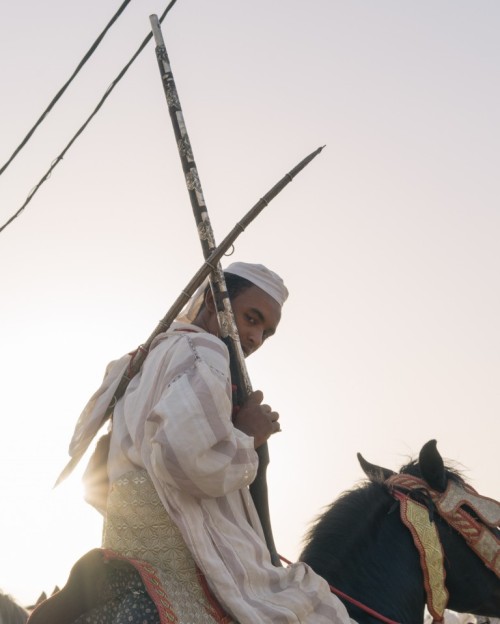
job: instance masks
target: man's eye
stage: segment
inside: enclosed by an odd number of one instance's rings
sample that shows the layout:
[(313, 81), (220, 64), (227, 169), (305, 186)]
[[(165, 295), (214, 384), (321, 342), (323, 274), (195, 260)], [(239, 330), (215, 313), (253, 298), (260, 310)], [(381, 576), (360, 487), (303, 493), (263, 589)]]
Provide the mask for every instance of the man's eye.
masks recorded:
[(246, 319), (249, 323), (254, 324), (256, 323), (256, 319), (253, 317), (247, 314), (246, 317)]

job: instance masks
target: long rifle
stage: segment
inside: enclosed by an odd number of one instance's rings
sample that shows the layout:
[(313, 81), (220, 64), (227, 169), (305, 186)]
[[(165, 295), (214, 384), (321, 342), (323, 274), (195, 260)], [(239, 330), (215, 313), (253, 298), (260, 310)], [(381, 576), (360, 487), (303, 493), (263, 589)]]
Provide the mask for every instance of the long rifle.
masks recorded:
[[(113, 399), (107, 408), (96, 431), (100, 429), (112, 414), (116, 402), (123, 396), (130, 381), (139, 371), (148, 353), (153, 340), (160, 334), (166, 331), (198, 288), (238, 237), (261, 212), (294, 178), (305, 167), (323, 150), (322, 146), (306, 157), (276, 183), (236, 224), (223, 240), (212, 252), (181, 292), (168, 311), (145, 342), (138, 347), (134, 354), (126, 373), (122, 377), (114, 394)], [(74, 450), (72, 457), (57, 479), (54, 488), (69, 476), (79, 462), (92, 440), (92, 436)]]
[[(208, 257), (215, 246), (215, 241), (195, 161), (170, 64), (157, 15), (151, 15), (150, 20), (156, 45), (156, 55), (182, 166), (204, 256)], [(231, 376), (238, 389), (236, 399), (239, 405), (251, 394), (252, 388), (247, 370), (236, 324), (228, 295), (223, 270), (218, 262), (210, 276), (210, 283), (217, 312), (221, 336), (229, 351), (231, 366)], [(251, 491), (252, 497), (260, 519), (269, 551), (274, 565), (281, 565), (275, 546), (271, 527), (267, 492), (266, 471), (269, 460), (268, 446), (265, 442), (257, 450), (259, 457), (259, 469)]]

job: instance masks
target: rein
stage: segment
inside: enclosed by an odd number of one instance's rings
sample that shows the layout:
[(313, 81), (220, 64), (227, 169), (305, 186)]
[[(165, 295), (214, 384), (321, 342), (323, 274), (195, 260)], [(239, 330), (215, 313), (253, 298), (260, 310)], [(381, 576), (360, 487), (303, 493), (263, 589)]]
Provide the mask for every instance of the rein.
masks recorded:
[[(401, 624), (384, 616), (367, 606), (346, 594), (340, 590), (329, 584), (330, 591), (339, 597), (347, 601), (356, 606), (368, 614), (376, 618), (380, 621), (386, 624)], [(292, 565), (292, 562), (288, 560), (280, 554), (279, 557), (282, 561), (288, 565)]]

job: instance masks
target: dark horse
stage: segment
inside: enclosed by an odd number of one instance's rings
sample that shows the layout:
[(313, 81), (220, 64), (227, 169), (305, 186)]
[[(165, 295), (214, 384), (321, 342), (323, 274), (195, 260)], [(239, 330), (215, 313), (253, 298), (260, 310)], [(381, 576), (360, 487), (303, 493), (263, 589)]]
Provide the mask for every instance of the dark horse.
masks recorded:
[[(334, 587), (390, 620), (407, 624), (423, 623), (425, 603), (437, 621), (446, 608), (459, 612), (494, 617), (500, 617), (500, 503), (480, 496), (466, 484), (457, 472), (445, 467), (433, 439), (422, 448), (418, 461), (413, 461), (402, 468), (399, 474), (368, 463), (358, 453), (358, 458), (370, 481), (340, 496), (315, 523), (307, 537), (305, 547), (300, 557)], [(360, 623), (374, 623), (381, 620), (343, 599), (351, 617)]]
[[(344, 494), (320, 517), (309, 534), (301, 559), (309, 564), (334, 587), (377, 612), (378, 616), (368, 614), (359, 607), (344, 601), (351, 617), (361, 624), (375, 623), (379, 621), (406, 624), (423, 624), (425, 603), (435, 619), (439, 620), (446, 608), (461, 612), (500, 618), (500, 503), (477, 494), (456, 472), (445, 468), (435, 442), (431, 441), (422, 448), (418, 461), (411, 462), (398, 474), (370, 464), (359, 455), (361, 464), (370, 479), (368, 483)], [(83, 614), (100, 605), (98, 589), (110, 571), (110, 565), (103, 562), (102, 553), (97, 549), (87, 554), (75, 565), (65, 588), (37, 608), (29, 620), (30, 624), (72, 624)], [(100, 622), (104, 620), (86, 617), (78, 622)]]

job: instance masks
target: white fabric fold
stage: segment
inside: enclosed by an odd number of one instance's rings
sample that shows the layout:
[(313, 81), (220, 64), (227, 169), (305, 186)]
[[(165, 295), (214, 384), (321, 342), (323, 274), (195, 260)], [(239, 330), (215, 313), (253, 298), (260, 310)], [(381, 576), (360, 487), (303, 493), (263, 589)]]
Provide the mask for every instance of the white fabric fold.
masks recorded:
[(86, 449), (101, 427), (105, 413), (113, 398), (115, 392), (123, 375), (126, 371), (130, 363), (132, 358), (131, 354), (127, 354), (118, 360), (112, 362), (107, 366), (104, 378), (102, 383), (98, 390), (94, 393), (86, 405), (79, 418), (76, 424), (69, 448), (69, 453), (71, 457), (75, 456), (82, 448)]

